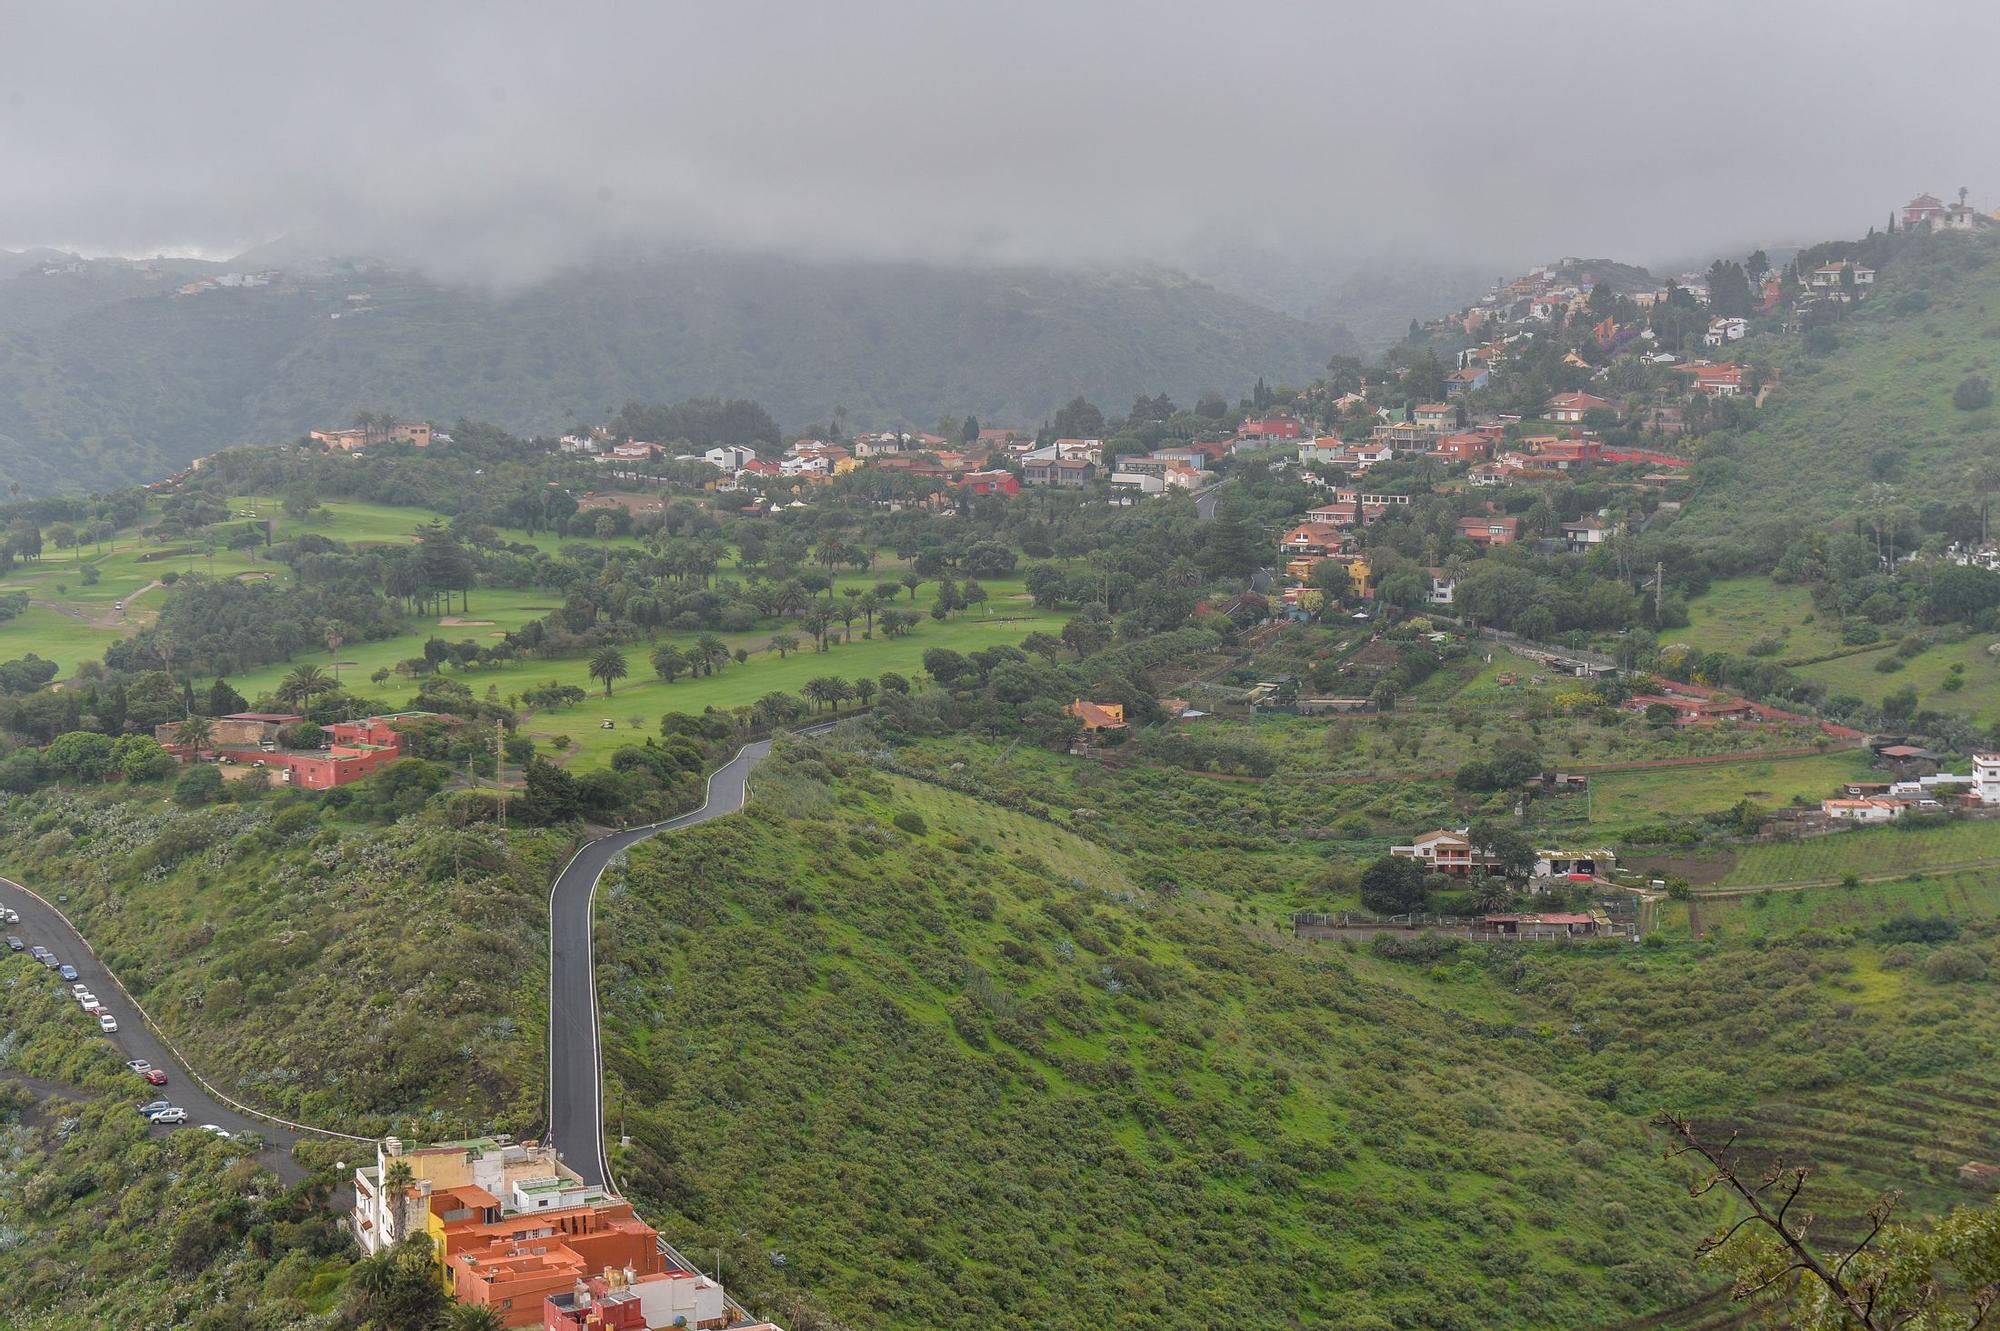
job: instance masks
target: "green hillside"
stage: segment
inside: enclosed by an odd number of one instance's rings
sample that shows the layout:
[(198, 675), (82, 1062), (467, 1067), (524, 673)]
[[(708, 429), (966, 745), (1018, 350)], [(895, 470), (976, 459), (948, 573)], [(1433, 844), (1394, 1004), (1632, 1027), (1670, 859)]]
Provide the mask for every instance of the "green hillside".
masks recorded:
[(2000, 417), (1992, 406), (1967, 412), (1954, 406), (1954, 391), (1970, 375), (2000, 383), (2000, 234), (1915, 238), (1880, 269), (1875, 291), (1823, 337), (1773, 333), (1745, 343), (1748, 357), (1781, 375), (1765, 406), (1739, 437), (1711, 437), (1701, 448), (1696, 490), (1674, 530), (1684, 536), (1750, 536), (1763, 526), (1805, 524), (1853, 511), (1881, 484), (1890, 498), (1910, 504), (1969, 498), (1980, 473), (2000, 461)]
[(155, 478), (223, 445), (279, 440), (377, 408), (448, 423), (461, 417), (494, 420), (522, 433), (552, 432), (609, 415), (621, 402), (712, 395), (758, 398), (784, 422), (799, 427), (845, 407), (849, 427), (933, 424), (942, 413), (975, 413), (981, 420), (1032, 426), (1079, 392), (1113, 405), (1163, 390), (1187, 400), (1210, 388), (1233, 394), (1259, 377), (1302, 383), (1334, 353), (1354, 349), (1344, 328), (1308, 325), (1169, 271), (1126, 273), (792, 261), (721, 254), (683, 254), (570, 270), (524, 290), (500, 294), (448, 287), (386, 268), (280, 281), (267, 288), (172, 295), (182, 272), (132, 296), (130, 271), (0, 279), (0, 307), (24, 311), (0, 320), (0, 479), (33, 492), (90, 489)]

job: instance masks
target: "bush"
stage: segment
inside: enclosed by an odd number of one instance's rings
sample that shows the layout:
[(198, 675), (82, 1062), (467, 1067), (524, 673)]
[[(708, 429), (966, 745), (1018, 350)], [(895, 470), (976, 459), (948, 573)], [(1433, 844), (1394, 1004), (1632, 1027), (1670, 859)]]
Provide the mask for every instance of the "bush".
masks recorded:
[(912, 810), (906, 810), (896, 814), (892, 820), (894, 826), (912, 836), (921, 836), (927, 833), (927, 824), (922, 815)]
[(1975, 411), (1984, 409), (1991, 405), (1993, 400), (1993, 390), (1988, 380), (1978, 375), (1969, 375), (1959, 383), (1953, 394), (1953, 405), (1961, 411)]
[(1938, 949), (1924, 966), (1925, 975), (1934, 982), (1949, 983), (1983, 980), (1988, 976), (1988, 964), (1979, 954), (1963, 947), (1949, 946)]
[(194, 807), (215, 801), (222, 794), (223, 779), (219, 770), (212, 765), (197, 763), (181, 775), (174, 785), (173, 796), (175, 802), (185, 807)]
[(1925, 917), (1905, 912), (1892, 917), (1877, 927), (1876, 934), (1881, 941), (1892, 944), (1905, 943), (1939, 944), (1956, 940), (1960, 931), (1957, 923), (1947, 918), (1934, 916)]
[(1370, 948), (1377, 956), (1390, 960), (1425, 962), (1435, 962), (1454, 955), (1464, 945), (1461, 939), (1437, 935), (1428, 931), (1417, 935), (1378, 934), (1371, 940)]

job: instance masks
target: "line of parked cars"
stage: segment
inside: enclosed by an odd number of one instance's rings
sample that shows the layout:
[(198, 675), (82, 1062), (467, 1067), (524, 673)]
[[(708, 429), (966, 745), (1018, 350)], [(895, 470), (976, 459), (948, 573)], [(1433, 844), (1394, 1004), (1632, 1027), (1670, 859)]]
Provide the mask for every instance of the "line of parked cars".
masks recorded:
[[(119, 1030), (116, 1018), (80, 978), (76, 968), (63, 962), (48, 948), (38, 945), (31, 947), (17, 934), (7, 934), (4, 944), (10, 952), (27, 951), (46, 968), (54, 971), (70, 985), (70, 996), (75, 999), (84, 1013), (95, 1018), (102, 1033), (111, 1034)], [(167, 1127), (185, 1125), (189, 1119), (188, 1111), (165, 1100), (157, 1100), (137, 1107), (149, 1123)], [(169, 1082), (169, 1074), (144, 1060), (134, 1059), (125, 1065), (151, 1087), (163, 1087)], [(0, 906), (0, 924), (17, 925), (21, 922), (18, 911)], [(221, 1138), (230, 1139), (233, 1134), (218, 1125), (202, 1123), (201, 1129)]]

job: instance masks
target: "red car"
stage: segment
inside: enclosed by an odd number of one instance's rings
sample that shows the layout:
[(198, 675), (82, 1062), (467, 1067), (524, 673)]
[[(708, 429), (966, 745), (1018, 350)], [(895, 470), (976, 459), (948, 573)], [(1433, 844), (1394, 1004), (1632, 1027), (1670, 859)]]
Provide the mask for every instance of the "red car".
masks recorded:
[(165, 1071), (158, 1069), (150, 1069), (142, 1074), (145, 1081), (154, 1086), (162, 1086), (168, 1083), (168, 1075)]

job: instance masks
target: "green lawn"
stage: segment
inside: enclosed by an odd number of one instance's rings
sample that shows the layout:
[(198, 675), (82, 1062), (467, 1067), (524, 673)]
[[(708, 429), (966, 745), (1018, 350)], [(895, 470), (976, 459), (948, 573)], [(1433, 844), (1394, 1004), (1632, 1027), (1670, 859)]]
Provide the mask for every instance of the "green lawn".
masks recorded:
[(1856, 749), (1788, 759), (1763, 759), (1602, 774), (1591, 779), (1591, 819), (1596, 824), (1627, 825), (1726, 809), (1744, 798), (1768, 807), (1789, 804), (1795, 795), (1816, 801), (1836, 792), (1840, 784), (1867, 771), (1866, 755)]
[(1775, 639), (1784, 644), (1776, 659), (1800, 659), (1839, 649), (1838, 636), (1816, 620), (1809, 589), (1802, 585), (1780, 585), (1767, 576), (1716, 580), (1707, 593), (1688, 604), (1690, 626), (1663, 632), (1662, 641), (1688, 643), (1699, 648), (1746, 655), (1753, 644), (1764, 639)]
[[(914, 678), (922, 669), (923, 652), (940, 647), (967, 652), (995, 646), (1015, 646), (1036, 628), (1054, 631), (1062, 616), (1024, 606), (987, 616), (966, 613), (944, 623), (926, 619), (906, 637), (862, 639), (858, 622), (855, 640), (820, 654), (807, 650), (784, 657), (762, 650), (707, 677), (665, 683), (654, 676), (647, 661), (648, 644), (635, 644), (626, 650), (633, 676), (617, 685), (609, 699), (587, 673), (584, 659), (523, 661), (503, 672), (472, 672), (463, 678), (477, 690), (494, 681), (506, 693), (550, 679), (586, 686), (592, 696), (574, 708), (538, 713), (525, 723), (525, 732), (539, 741), (565, 734), (579, 749), (572, 767), (602, 766), (616, 746), (635, 740), (640, 730), (652, 733), (665, 712), (699, 713), (710, 706), (722, 709), (749, 704), (771, 691), (798, 692), (807, 680), (826, 674), (852, 680), (892, 670)], [(665, 635), (661, 641), (691, 642), (695, 635)], [(605, 719), (616, 722), (616, 732), (603, 730)], [(746, 641), (769, 635), (737, 635)]]
[[(1877, 663), (1892, 658), (1892, 649), (1851, 656), (1799, 668), (1798, 673), (1825, 685), (1830, 695), (1851, 694), (1872, 703), (1908, 685), (1917, 689), (1920, 707), (1969, 715), (1983, 728), (2000, 720), (2000, 657), (1987, 651), (1994, 638), (1976, 635), (1962, 642), (1934, 645), (1906, 661), (1901, 669), (1888, 674), (1876, 670)], [(1962, 687), (1948, 692), (1944, 687), (1955, 666), (1961, 666)]]

